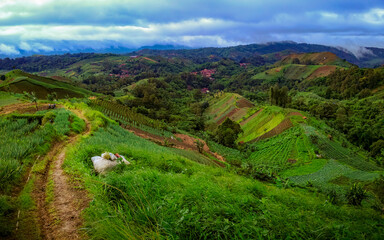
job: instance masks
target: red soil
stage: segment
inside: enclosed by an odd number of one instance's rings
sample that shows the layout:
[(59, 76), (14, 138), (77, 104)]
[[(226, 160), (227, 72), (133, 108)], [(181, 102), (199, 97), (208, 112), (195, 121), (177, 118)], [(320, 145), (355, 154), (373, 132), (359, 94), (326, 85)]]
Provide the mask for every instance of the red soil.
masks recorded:
[(218, 126), (219, 125), (224, 122), (227, 118), (230, 118), (230, 120), (232, 116), (236, 114), (239, 110), (240, 109), (236, 108), (232, 110), (230, 112), (224, 116), (221, 117), (217, 122)]
[[(17, 112), (22, 114), (25, 113), (34, 113), (37, 111), (34, 103), (19, 103), (17, 104), (7, 105), (0, 108), (0, 115), (5, 115), (13, 112)], [(47, 110), (49, 104), (38, 104), (38, 110)], [(60, 106), (56, 106), (57, 108)]]
[(158, 62), (154, 60), (147, 57), (143, 57), (141, 58), (152, 62), (156, 63)]
[(236, 102), (236, 104), (239, 108), (243, 108), (247, 107), (249, 108), (254, 106), (253, 103), (252, 103), (246, 99), (244, 98), (241, 99)]
[(304, 117), (300, 112), (291, 112), (286, 116), (299, 116)]
[(324, 77), (329, 75), (335, 71), (336, 70), (336, 66), (322, 66), (314, 71), (308, 78), (309, 79), (314, 79), (320, 77)]

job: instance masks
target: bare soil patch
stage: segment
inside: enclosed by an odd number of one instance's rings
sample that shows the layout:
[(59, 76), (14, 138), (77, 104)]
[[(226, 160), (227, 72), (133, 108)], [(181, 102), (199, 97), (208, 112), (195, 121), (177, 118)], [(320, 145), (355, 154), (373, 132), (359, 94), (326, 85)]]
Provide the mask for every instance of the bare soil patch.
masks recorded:
[(336, 66), (322, 66), (314, 71), (308, 78), (309, 79), (314, 79), (320, 77), (324, 77), (329, 75), (335, 71), (336, 70)]
[(241, 98), (243, 99), (238, 100), (236, 104), (239, 108), (246, 108), (246, 107), (250, 108), (254, 106), (254, 104), (246, 99), (245, 98)]
[[(0, 108), (0, 115), (4, 115), (9, 114), (14, 112), (23, 113), (34, 113), (37, 111), (34, 103), (18, 103), (16, 104), (8, 105), (1, 107)], [(48, 105), (50, 104), (38, 104), (38, 110), (44, 110), (48, 109)]]
[(218, 126), (219, 125), (224, 122), (227, 118), (231, 118), (234, 115), (241, 109), (238, 108), (236, 108), (232, 110), (227, 114), (221, 117), (217, 122)]

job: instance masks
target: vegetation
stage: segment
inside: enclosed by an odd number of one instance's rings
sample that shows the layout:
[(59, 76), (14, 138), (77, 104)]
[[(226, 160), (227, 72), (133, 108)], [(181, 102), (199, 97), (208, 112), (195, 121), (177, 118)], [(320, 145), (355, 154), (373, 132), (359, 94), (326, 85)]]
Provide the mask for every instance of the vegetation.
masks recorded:
[[(47, 153), (56, 141), (64, 147), (54, 156), (65, 156), (63, 168), (71, 179), (66, 183), (91, 194), (92, 200), (82, 214), (86, 233), (90, 239), (301, 239), (380, 239), (384, 237), (383, 223), (384, 111), (384, 68), (366, 69), (357, 67), (342, 58), (350, 58), (356, 63), (364, 63), (336, 49), (315, 45), (282, 43), (211, 49), (159, 51), (143, 50), (132, 56), (105, 54), (79, 54), (59, 56), (37, 56), (20, 59), (2, 59), (0, 65), (7, 69), (21, 68), (40, 75), (13, 70), (1, 76), (0, 99), (0, 229), (1, 237), (14, 237), (13, 227), (6, 223), (15, 224), (18, 210), (23, 209), (20, 219), (29, 223), (35, 237), (39, 237), (37, 222), (39, 206), (36, 202), (36, 186), (45, 191), (42, 199), (47, 206), (51, 218), (58, 221), (56, 205), (57, 186), (52, 176), (59, 173), (49, 165), (53, 158)], [(129, 161), (129, 165), (121, 164), (104, 174), (96, 174), (91, 158), (104, 152), (118, 153)], [(22, 104), (6, 106), (22, 101), (22, 91), (27, 91)], [(48, 104), (56, 103), (57, 109), (48, 109)], [(309, 49), (323, 52), (305, 53)], [(31, 179), (25, 184), (21, 179)], [(341, 56), (327, 52), (332, 50)], [(45, 181), (41, 187), (38, 181)]]
[(243, 132), (243, 131), (238, 123), (234, 122), (228, 118), (217, 128), (216, 133), (218, 142), (225, 146), (229, 147), (233, 147), (237, 139), (239, 134)]
[[(94, 238), (136, 238), (144, 236), (152, 238), (175, 238), (192, 239), (208, 237), (219, 238), (252, 238), (256, 236), (267, 238), (303, 237), (310, 238), (317, 236), (355, 237), (363, 232), (373, 238), (382, 234), (381, 230), (370, 225), (370, 221), (382, 221), (371, 215), (364, 215), (371, 211), (330, 205), (324, 205), (325, 197), (316, 197), (301, 190), (281, 189), (268, 185), (268, 191), (262, 183), (218, 169), (195, 164), (165, 148), (151, 143), (123, 130), (117, 126), (112, 125), (98, 130), (93, 136), (88, 138), (69, 152), (69, 156), (65, 164), (67, 170), (83, 177), (88, 190), (94, 195), (93, 203), (87, 211), (86, 216), (88, 233)], [(121, 169), (117, 169), (104, 177), (94, 175), (90, 163), (89, 156), (105, 150), (120, 152), (131, 159), (132, 165)], [(335, 226), (342, 222), (345, 228), (341, 229)], [(325, 219), (331, 219), (332, 224), (325, 224)], [(306, 229), (298, 227), (305, 224)]]

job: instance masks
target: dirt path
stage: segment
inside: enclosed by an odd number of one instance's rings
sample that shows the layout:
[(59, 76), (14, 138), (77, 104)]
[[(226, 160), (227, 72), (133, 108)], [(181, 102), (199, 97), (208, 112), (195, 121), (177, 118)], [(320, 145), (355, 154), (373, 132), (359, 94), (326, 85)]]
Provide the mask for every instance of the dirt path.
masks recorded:
[[(18, 104), (5, 105), (7, 106), (0, 107), (0, 115), (4, 115), (9, 114), (14, 112), (23, 113), (34, 113), (36, 112), (36, 108), (34, 103), (16, 103)], [(38, 110), (44, 110), (48, 109), (48, 105), (50, 104), (40, 104), (39, 102), (38, 106)]]
[[(41, 229), (41, 237), (44, 239), (78, 239), (83, 238), (79, 230), (82, 225), (82, 221), (81, 212), (88, 206), (89, 200), (85, 191), (77, 188), (74, 183), (69, 183), (69, 178), (64, 172), (62, 166), (65, 159), (65, 154), (67, 146), (75, 143), (81, 135), (71, 136), (68, 140), (56, 144), (46, 156), (47, 161), (44, 170), (41, 171), (35, 183), (34, 197), (36, 202), (38, 215)], [(90, 134), (90, 124), (79, 111), (73, 111), (80, 117), (85, 120), (87, 126), (85, 131), (82, 135)]]

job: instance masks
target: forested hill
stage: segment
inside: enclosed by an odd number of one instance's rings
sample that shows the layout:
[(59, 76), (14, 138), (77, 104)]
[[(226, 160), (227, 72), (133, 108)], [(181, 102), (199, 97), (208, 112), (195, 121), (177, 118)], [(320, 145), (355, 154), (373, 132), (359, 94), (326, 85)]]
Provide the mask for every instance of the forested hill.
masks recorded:
[[(244, 45), (221, 48), (178, 49), (169, 49), (165, 48), (164, 50), (146, 48), (127, 54), (130, 56), (161, 56), (170, 59), (176, 58), (191, 61), (196, 64), (201, 64), (209, 62), (215, 62), (227, 58), (239, 63), (250, 63), (255, 66), (262, 66), (268, 64), (272, 64), (294, 53), (331, 52), (341, 59), (361, 67), (377, 67), (384, 64), (384, 49), (378, 48), (362, 48), (359, 52), (359, 58), (349, 51), (345, 49), (321, 45), (289, 42), (272, 42), (274, 43)], [(81, 61), (88, 60), (91, 62), (95, 62), (103, 60), (113, 56), (123, 56), (125, 55), (93, 53), (78, 53), (74, 54), (54, 55), (47, 56), (41, 55), (37, 55), (12, 59), (8, 58), (0, 59), (0, 70), (5, 70), (20, 69), (29, 72), (38, 72), (55, 69), (64, 69)]]
[(131, 53), (134, 55), (158, 55), (168, 57), (179, 57), (188, 58), (197, 62), (206, 61), (208, 58), (214, 61), (218, 58), (229, 58), (237, 61), (241, 61), (244, 59), (252, 57), (258, 57), (261, 65), (263, 65), (263, 61), (267, 62), (279, 60), (283, 57), (293, 53), (331, 52), (335, 54), (340, 58), (357, 65), (361, 67), (375, 67), (384, 64), (384, 50), (379, 48), (365, 48), (365, 54), (360, 54), (359, 59), (351, 52), (345, 49), (315, 44), (311, 44), (290, 42), (272, 42), (274, 43), (244, 45), (222, 48), (205, 48), (186, 50), (156, 50), (146, 49)]

